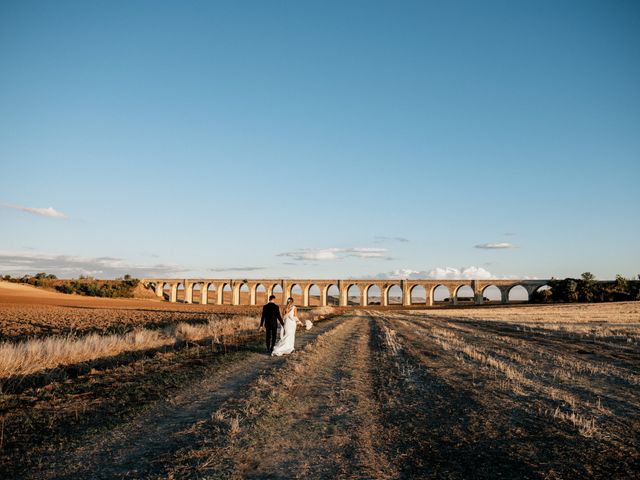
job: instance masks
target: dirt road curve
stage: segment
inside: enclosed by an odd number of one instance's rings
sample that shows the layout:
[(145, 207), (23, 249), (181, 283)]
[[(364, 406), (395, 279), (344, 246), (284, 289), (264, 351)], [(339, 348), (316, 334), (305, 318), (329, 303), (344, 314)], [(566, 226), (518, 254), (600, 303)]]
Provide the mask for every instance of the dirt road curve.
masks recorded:
[(640, 470), (640, 370), (640, 352), (636, 346), (601, 344), (578, 336), (572, 338), (555, 331), (519, 331), (505, 324), (440, 318), (401, 312), (361, 312), (318, 324), (311, 332), (300, 332), (295, 354), (279, 360), (252, 351), (235, 362), (211, 370), (203, 378), (118, 426), (85, 434), (65, 446), (53, 448), (20, 474), (28, 478), (484, 478), (630, 478)]

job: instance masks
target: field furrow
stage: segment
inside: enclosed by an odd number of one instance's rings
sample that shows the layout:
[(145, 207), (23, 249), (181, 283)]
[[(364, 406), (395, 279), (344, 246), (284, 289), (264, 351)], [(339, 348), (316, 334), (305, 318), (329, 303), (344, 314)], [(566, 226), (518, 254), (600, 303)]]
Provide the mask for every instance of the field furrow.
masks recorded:
[(588, 404), (583, 403), (568, 385), (553, 387), (539, 380), (543, 372), (530, 367), (538, 362), (539, 343), (521, 345), (517, 355), (511, 355), (508, 361), (491, 353), (505, 347), (479, 335), (461, 338), (458, 327), (439, 320), (418, 322), (394, 315), (385, 319), (396, 330), (408, 353), (424, 371), (431, 372), (443, 383), (461, 393), (475, 407), (465, 412), (471, 419), (461, 423), (471, 427), (463, 435), (463, 439), (472, 440), (476, 452), (481, 451), (485, 455), (495, 455), (490, 468), (495, 471), (506, 458), (519, 458), (523, 463), (523, 476), (546, 476), (545, 470), (536, 470), (536, 459), (543, 453), (547, 464), (564, 476), (571, 475), (588, 476), (594, 474), (615, 473), (623, 477), (631, 472), (629, 465), (638, 465), (637, 427), (638, 398), (632, 405), (625, 406), (632, 416), (615, 415), (596, 402)]

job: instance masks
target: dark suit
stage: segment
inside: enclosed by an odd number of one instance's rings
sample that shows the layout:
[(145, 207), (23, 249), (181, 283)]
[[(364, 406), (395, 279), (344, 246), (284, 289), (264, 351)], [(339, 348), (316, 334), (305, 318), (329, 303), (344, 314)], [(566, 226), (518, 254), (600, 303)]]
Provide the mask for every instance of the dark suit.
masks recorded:
[(278, 305), (272, 302), (270, 302), (263, 306), (260, 327), (265, 326), (266, 328), (266, 345), (268, 350), (271, 351), (276, 343), (278, 321), (283, 327), (284, 325), (280, 310)]

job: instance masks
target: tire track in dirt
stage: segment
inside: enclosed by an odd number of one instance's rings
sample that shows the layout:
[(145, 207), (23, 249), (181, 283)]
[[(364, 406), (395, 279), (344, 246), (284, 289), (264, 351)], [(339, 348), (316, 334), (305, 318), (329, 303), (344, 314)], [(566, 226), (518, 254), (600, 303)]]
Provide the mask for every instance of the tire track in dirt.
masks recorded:
[[(523, 332), (519, 337), (504, 336), (499, 333), (487, 334), (484, 328), (475, 329), (475, 324), (440, 318), (424, 321), (413, 319), (403, 319), (398, 321), (410, 323), (420, 335), (435, 340), (434, 326), (449, 332), (455, 343), (459, 342), (488, 359), (500, 362), (509, 373), (513, 372), (515, 378), (509, 378), (516, 390), (529, 392), (521, 401), (530, 404), (529, 409), (553, 411), (560, 405), (570, 406), (571, 410), (587, 418), (597, 418), (597, 423), (606, 428), (608, 437), (614, 436), (623, 446), (630, 430), (639, 428), (627, 421), (638, 412), (637, 383), (637, 375), (625, 375), (620, 373), (616, 367), (577, 358), (571, 353), (576, 346), (567, 343), (567, 351), (563, 356), (558, 350), (555, 339), (549, 339), (551, 344), (545, 345), (539, 337), (533, 342), (529, 341), (529, 335)], [(601, 406), (600, 398), (604, 399), (605, 407)], [(472, 364), (477, 361), (468, 359)], [(562, 369), (557, 365), (561, 361)]]
[[(216, 478), (397, 478), (397, 474), (384, 454), (380, 439), (384, 428), (375, 412), (378, 407), (375, 401), (370, 346), (370, 326), (367, 317), (357, 315), (346, 320), (334, 330), (319, 338), (317, 342), (297, 354), (286, 367), (273, 376), (260, 379), (251, 395), (239, 403), (224, 406), (212, 416), (220, 421), (202, 435), (209, 440), (209, 446), (203, 444), (200, 451), (187, 453), (184, 458), (198, 457), (200, 465), (178, 467), (174, 473), (176, 478), (181, 478), (211, 475)], [(227, 418), (236, 419), (231, 428)]]
[[(619, 445), (612, 445), (594, 438), (583, 438), (574, 427), (535, 408), (547, 399), (534, 392), (521, 392), (516, 385), (497, 371), (485, 368), (472, 359), (464, 359), (456, 348), (447, 348), (428, 336), (420, 334), (420, 330), (429, 330), (430, 326), (412, 322), (409, 316), (398, 314), (383, 317), (382, 324), (395, 331), (404, 348), (405, 359), (417, 369), (416, 375), (429, 375), (418, 382), (420, 390), (430, 383), (444, 385), (448, 399), (443, 403), (442, 394), (432, 398), (425, 406), (439, 421), (435, 422), (433, 435), (437, 440), (435, 450), (442, 450), (448, 440), (454, 440), (456, 448), (440, 459), (448, 472), (436, 472), (436, 476), (451, 478), (463, 478), (471, 476), (475, 478), (578, 478), (607, 476), (611, 478), (626, 478), (638, 463), (638, 452), (628, 448), (620, 451)], [(446, 429), (439, 428), (440, 422), (447, 424), (447, 407), (453, 420)], [(484, 341), (480, 338), (469, 338), (473, 346), (480, 346)], [(463, 470), (470, 467), (468, 459), (475, 457), (475, 470)], [(435, 321), (436, 327), (445, 328), (446, 324)]]
[[(79, 442), (85, 446), (72, 451), (64, 450), (47, 458), (43, 458), (39, 468), (32, 469), (26, 478), (42, 479), (49, 478), (89, 479), (114, 478), (148, 478), (154, 476), (163, 476), (167, 465), (171, 463), (176, 450), (187, 448), (194, 440), (191, 430), (200, 423), (207, 421), (212, 411), (230, 398), (238, 395), (267, 368), (278, 368), (285, 363), (286, 358), (269, 358), (264, 354), (250, 352), (242, 360), (213, 371), (196, 384), (188, 386), (171, 398), (157, 403), (127, 423), (119, 425), (108, 432), (89, 434)], [(339, 322), (335, 319), (316, 323), (313, 330), (299, 332), (296, 344), (298, 349), (312, 342), (323, 333), (335, 329)]]
[(612, 345), (583, 336), (557, 330), (551, 330), (534, 325), (518, 324), (496, 321), (479, 321), (471, 318), (422, 314), (413, 314), (412, 317), (430, 322), (437, 321), (451, 322), (460, 327), (470, 328), (491, 335), (493, 334), (512, 338), (516, 340), (522, 338), (526, 326), (526, 338), (528, 343), (538, 345), (543, 348), (560, 354), (564, 356), (571, 356), (577, 359), (594, 359), (603, 361), (615, 368), (632, 375), (637, 374), (637, 366), (640, 362), (640, 350), (622, 344)]
[(442, 478), (455, 479), (478, 478), (532, 478), (526, 465), (518, 459), (505, 455), (497, 455), (483, 448), (473, 430), (474, 419), (482, 408), (464, 389), (456, 388), (440, 378), (437, 371), (425, 368), (417, 359), (406, 339), (398, 333), (393, 323), (380, 314), (374, 314), (372, 321), (374, 333), (372, 346), (379, 371), (376, 388), (378, 402), (383, 408), (382, 416), (385, 426), (385, 442), (389, 455), (400, 474), (400, 478)]

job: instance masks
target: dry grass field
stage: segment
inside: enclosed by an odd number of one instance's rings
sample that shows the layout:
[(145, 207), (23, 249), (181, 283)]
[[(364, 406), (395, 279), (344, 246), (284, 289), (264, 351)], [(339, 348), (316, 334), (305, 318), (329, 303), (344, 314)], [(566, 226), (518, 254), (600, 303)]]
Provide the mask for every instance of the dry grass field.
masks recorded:
[(226, 305), (198, 305), (178, 303), (169, 303), (156, 299), (110, 299), (63, 294), (36, 288), (28, 285), (14, 284), (0, 281), (0, 340), (11, 340), (60, 335), (98, 333), (119, 333), (142, 327), (160, 327), (180, 322), (205, 323), (211, 320), (231, 317), (239, 314), (254, 315), (259, 313), (260, 307), (244, 306), (240, 308)]
[[(272, 359), (264, 354), (254, 309), (162, 303), (156, 300), (115, 300), (57, 297), (18, 300), (0, 289), (0, 327), (4, 338), (0, 356), (31, 359), (5, 368), (0, 399), (0, 478), (452, 478), (633, 478), (640, 469), (640, 304), (560, 305), (409, 310), (350, 310), (331, 315), (329, 310), (306, 311), (317, 321), (313, 329), (298, 332), (294, 354)], [(93, 353), (76, 358), (58, 347), (46, 347), (67, 357), (65, 361), (42, 362), (45, 342), (62, 341), (73, 352)], [(15, 349), (30, 342), (32, 358)], [(110, 345), (104, 352), (95, 345)]]

